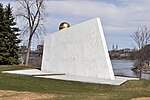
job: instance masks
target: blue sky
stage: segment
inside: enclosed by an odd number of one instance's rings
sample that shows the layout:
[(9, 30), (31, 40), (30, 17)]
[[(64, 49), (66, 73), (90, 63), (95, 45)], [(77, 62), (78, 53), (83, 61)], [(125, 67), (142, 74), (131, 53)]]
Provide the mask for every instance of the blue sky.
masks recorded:
[[(45, 24), (46, 28), (46, 33), (47, 35), (54, 32), (58, 31), (58, 27), (61, 22), (65, 21), (69, 22), (71, 26), (87, 20), (90, 19), (97, 17), (101, 18), (106, 40), (109, 50), (111, 49), (113, 44), (118, 44), (119, 48), (134, 48), (136, 45), (130, 36), (131, 35), (136, 31), (138, 27), (145, 26), (145, 25), (149, 26), (150, 24), (150, 8), (149, 3), (150, 5), (150, 0), (49, 0), (45, 2), (46, 6), (46, 11), (48, 15), (46, 18)], [(0, 0), (0, 2), (4, 4), (8, 4), (10, 2), (13, 7), (14, 7), (14, 13), (17, 8), (17, 4), (13, 1), (9, 0)], [(38, 44), (38, 42), (34, 42), (33, 45)], [(44, 37), (45, 36), (41, 37), (44, 38)]]

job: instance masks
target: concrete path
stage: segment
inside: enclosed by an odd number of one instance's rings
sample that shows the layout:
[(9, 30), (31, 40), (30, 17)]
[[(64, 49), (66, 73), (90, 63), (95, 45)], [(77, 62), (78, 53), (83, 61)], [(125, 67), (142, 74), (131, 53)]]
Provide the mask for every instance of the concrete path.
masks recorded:
[(97, 78), (87, 77), (73, 76), (62, 73), (53, 73), (41, 72), (40, 70), (36, 69), (29, 69), (27, 70), (21, 70), (5, 71), (1, 72), (4, 73), (17, 74), (26, 75), (30, 75), (35, 77), (44, 78), (55, 79), (62, 80), (75, 81), (89, 83), (104, 84), (116, 85), (120, 85), (125, 82), (129, 80), (140, 80), (137, 78), (123, 77), (119, 76), (115, 76), (115, 79), (114, 80), (102, 79)]

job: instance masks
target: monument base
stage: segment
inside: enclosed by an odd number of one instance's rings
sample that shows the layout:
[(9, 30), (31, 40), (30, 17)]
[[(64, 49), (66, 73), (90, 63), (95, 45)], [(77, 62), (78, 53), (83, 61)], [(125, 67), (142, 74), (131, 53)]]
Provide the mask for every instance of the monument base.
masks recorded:
[(115, 79), (114, 80), (104, 79), (97, 78), (83, 77), (68, 75), (67, 75), (63, 73), (49, 73), (43, 72), (37, 69), (29, 69), (27, 70), (22, 70), (6, 71), (1, 72), (4, 73), (17, 74), (26, 75), (30, 75), (34, 77), (44, 78), (55, 79), (61, 80), (74, 81), (82, 82), (87, 83), (103, 84), (118, 85), (120, 85), (129, 80), (140, 80), (137, 78), (123, 77), (119, 76), (115, 76)]

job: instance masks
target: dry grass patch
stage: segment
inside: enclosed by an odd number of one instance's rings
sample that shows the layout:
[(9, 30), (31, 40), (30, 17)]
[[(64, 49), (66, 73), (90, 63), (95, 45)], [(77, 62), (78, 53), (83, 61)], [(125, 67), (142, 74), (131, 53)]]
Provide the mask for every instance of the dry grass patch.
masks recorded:
[(42, 93), (28, 92), (20, 92), (16, 91), (4, 90), (0, 90), (0, 100), (45, 100), (49, 99), (47, 100), (55, 99), (57, 96), (53, 94), (46, 93)]
[(130, 100), (150, 100), (150, 97), (140, 97), (138, 98), (134, 98)]

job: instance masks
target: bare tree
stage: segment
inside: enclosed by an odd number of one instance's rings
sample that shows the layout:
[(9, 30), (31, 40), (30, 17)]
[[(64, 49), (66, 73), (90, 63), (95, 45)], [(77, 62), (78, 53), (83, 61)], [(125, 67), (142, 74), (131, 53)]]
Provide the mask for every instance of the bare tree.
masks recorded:
[(138, 47), (138, 51), (137, 54), (138, 52), (137, 61), (139, 62), (135, 63), (135, 67), (140, 70), (140, 76), (139, 76), (141, 79), (142, 71), (142, 67), (144, 66), (144, 62), (146, 59), (147, 52), (146, 51), (144, 47), (150, 43), (150, 28), (147, 27), (147, 26), (143, 26), (145, 27), (138, 28), (136, 32), (135, 31), (131, 37), (132, 37), (132, 38), (136, 43)]
[(136, 32), (133, 32), (135, 33), (131, 36), (136, 43), (138, 47), (139, 50), (143, 48), (144, 48), (144, 46), (148, 44), (150, 41), (150, 30), (147, 26), (143, 26), (145, 27), (138, 28)]
[(23, 33), (28, 35), (28, 42), (26, 58), (26, 65), (28, 65), (29, 56), (31, 48), (31, 44), (33, 36), (35, 35), (39, 36), (37, 35), (43, 32), (41, 30), (45, 29), (44, 28), (43, 21), (45, 13), (43, 12), (45, 12), (45, 8), (44, 3), (45, 0), (15, 0), (19, 2), (20, 6), (18, 10), (18, 12), (17, 16), (22, 18), (24, 20), (22, 21), (26, 21), (22, 24), (24, 24), (25, 28), (23, 32)]

